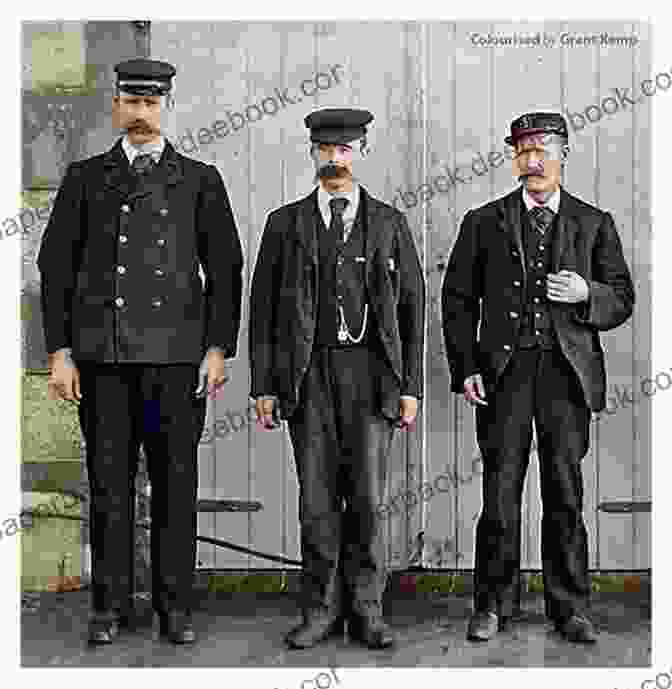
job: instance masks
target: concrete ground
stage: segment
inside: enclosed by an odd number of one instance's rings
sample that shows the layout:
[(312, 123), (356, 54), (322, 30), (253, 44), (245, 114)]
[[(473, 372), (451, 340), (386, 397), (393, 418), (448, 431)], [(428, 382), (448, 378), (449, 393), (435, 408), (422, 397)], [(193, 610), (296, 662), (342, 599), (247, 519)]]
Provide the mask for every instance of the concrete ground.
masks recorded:
[(397, 634), (398, 644), (394, 650), (372, 651), (338, 638), (311, 650), (286, 650), (282, 636), (300, 619), (294, 597), (287, 594), (199, 593), (193, 619), (200, 641), (194, 646), (175, 646), (158, 638), (158, 627), (147, 601), (137, 601), (138, 619), (135, 631), (125, 633), (113, 646), (89, 648), (86, 643), (89, 597), (88, 591), (69, 593), (47, 593), (24, 596), (22, 619), (22, 667), (66, 666), (114, 667), (268, 667), (272, 666), (341, 667), (353, 666), (390, 667), (542, 667), (649, 667), (651, 663), (651, 634), (650, 601), (639, 594), (594, 594), (592, 617), (599, 631), (599, 642), (593, 646), (572, 645), (560, 638), (543, 616), (543, 596), (529, 593), (523, 602), (523, 615), (510, 629), (486, 644), (473, 644), (464, 638), (471, 605), (471, 596), (451, 594), (399, 595), (386, 602), (386, 618)]

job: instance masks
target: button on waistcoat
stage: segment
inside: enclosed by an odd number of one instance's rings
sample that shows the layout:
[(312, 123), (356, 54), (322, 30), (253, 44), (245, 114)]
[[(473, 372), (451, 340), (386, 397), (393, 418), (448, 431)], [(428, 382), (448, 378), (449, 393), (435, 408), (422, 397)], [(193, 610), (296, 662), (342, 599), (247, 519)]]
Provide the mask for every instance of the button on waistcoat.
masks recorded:
[[(119, 212), (119, 230), (114, 269), (114, 295), (112, 308), (114, 315), (113, 341), (114, 358), (120, 361), (133, 361), (151, 358), (162, 360), (168, 351), (167, 336), (170, 328), (174, 334), (172, 350), (180, 360), (198, 358), (200, 342), (188, 347), (177, 346), (176, 324), (180, 323), (184, 328), (201, 330), (202, 324), (202, 304), (200, 299), (184, 297), (191, 294), (190, 263), (183, 250), (176, 258), (175, 229), (170, 222), (166, 193), (160, 169), (154, 165), (147, 172), (136, 176), (136, 186), (130, 198), (121, 202)], [(176, 260), (187, 259), (178, 274)], [(175, 300), (175, 289), (179, 290), (179, 301)]]
[[(341, 342), (338, 337), (340, 318), (339, 308), (341, 306), (351, 337), (359, 338), (364, 322), (365, 305), (368, 301), (365, 280), (365, 229), (361, 202), (354, 222), (346, 243), (334, 234), (333, 229), (325, 226), (322, 216), (316, 203), (314, 218), (316, 225), (319, 250), (319, 280), (318, 308), (315, 344), (319, 346), (353, 346), (350, 342)], [(369, 305), (366, 330), (360, 344), (367, 344), (373, 330), (371, 308)]]
[(558, 345), (557, 337), (550, 313), (550, 304), (546, 296), (546, 277), (552, 268), (552, 238), (557, 229), (557, 216), (543, 234), (533, 226), (528, 213), (523, 205), (521, 217), (524, 251), (527, 264), (527, 283), (524, 298), (518, 346), (522, 348), (540, 347), (550, 349)]

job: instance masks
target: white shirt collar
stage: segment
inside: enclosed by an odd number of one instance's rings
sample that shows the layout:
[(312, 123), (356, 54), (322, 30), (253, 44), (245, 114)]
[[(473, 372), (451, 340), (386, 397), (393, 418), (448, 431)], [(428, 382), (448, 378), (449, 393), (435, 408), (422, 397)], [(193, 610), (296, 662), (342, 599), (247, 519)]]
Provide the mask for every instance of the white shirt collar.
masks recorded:
[(130, 143), (127, 134), (123, 136), (121, 145), (128, 159), (130, 164), (132, 164), (135, 157), (142, 153), (148, 153), (152, 155), (156, 163), (158, 163), (166, 144), (165, 137), (160, 136), (158, 140), (149, 143), (136, 145)]
[[(559, 209), (560, 199), (560, 188), (558, 188), (546, 201), (543, 205), (545, 206), (557, 214)], [(532, 198), (525, 187), (523, 185), (523, 200), (528, 211), (532, 208), (540, 205)]]
[(328, 228), (331, 218), (331, 209), (329, 203), (332, 198), (346, 198), (349, 202), (343, 214), (344, 223), (350, 219), (354, 219), (358, 208), (360, 193), (359, 183), (354, 182), (352, 191), (348, 192), (339, 192), (335, 194), (331, 194), (324, 189), (321, 184), (318, 187), (318, 204), (322, 215)]

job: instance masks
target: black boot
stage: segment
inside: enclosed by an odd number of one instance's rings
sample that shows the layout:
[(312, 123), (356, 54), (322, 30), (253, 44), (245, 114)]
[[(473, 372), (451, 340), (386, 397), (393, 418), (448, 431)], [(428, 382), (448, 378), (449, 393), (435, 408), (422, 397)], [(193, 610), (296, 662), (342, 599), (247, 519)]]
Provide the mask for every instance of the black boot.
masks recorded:
[(310, 648), (334, 636), (342, 636), (344, 632), (344, 621), (342, 617), (336, 617), (324, 609), (318, 609), (305, 611), (303, 620), (301, 624), (291, 630), (285, 637), (285, 641), (290, 648), (299, 649)]
[(351, 639), (364, 645), (373, 650), (389, 648), (395, 644), (395, 637), (391, 629), (384, 621), (382, 614), (382, 605), (378, 603), (363, 606), (356, 606), (348, 622), (348, 634)]
[(160, 636), (169, 638), (174, 644), (191, 644), (196, 642), (196, 635), (192, 623), (191, 612), (173, 610), (166, 613), (159, 613), (160, 629)]

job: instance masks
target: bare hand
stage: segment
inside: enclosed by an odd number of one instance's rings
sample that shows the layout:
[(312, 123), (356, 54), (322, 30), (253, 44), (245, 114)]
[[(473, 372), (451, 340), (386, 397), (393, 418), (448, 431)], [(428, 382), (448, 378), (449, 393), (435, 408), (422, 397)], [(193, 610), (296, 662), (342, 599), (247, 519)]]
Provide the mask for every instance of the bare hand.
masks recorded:
[(573, 304), (587, 301), (589, 297), (589, 288), (587, 283), (581, 276), (574, 272), (566, 270), (562, 270), (556, 274), (549, 273), (547, 276), (547, 298), (552, 301)]
[(485, 401), (485, 390), (481, 374), (475, 374), (465, 379), (463, 386), (464, 390), (464, 396), (466, 401), (473, 406), (477, 404), (487, 406), (487, 401)]
[(71, 358), (68, 349), (61, 349), (54, 353), (49, 355), (50, 373), (50, 377), (48, 383), (48, 398), (54, 400), (62, 399), (72, 402), (77, 402), (82, 399), (79, 372), (75, 364)]
[(413, 430), (418, 411), (418, 402), (416, 398), (408, 397), (402, 397), (400, 400), (400, 418), (396, 425), (400, 428), (407, 430)]
[(278, 425), (274, 417), (274, 407), (275, 403), (273, 398), (258, 398), (255, 403), (257, 418), (257, 422), (262, 425), (266, 429), (275, 429)]
[(223, 352), (218, 348), (212, 348), (209, 349), (201, 364), (199, 371), (199, 383), (195, 393), (197, 397), (204, 396), (207, 388), (207, 394), (214, 397), (222, 386), (230, 379), (229, 365), (224, 356)]

